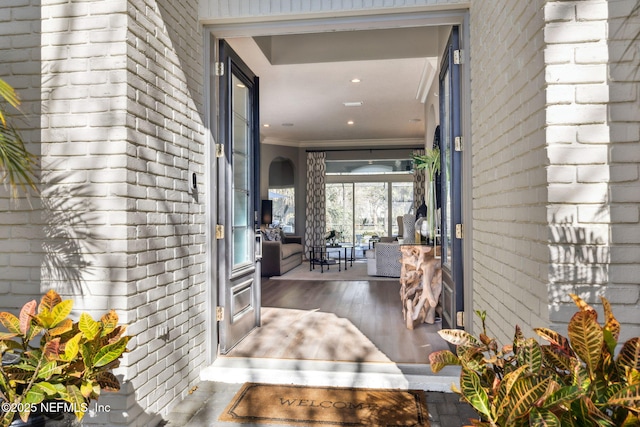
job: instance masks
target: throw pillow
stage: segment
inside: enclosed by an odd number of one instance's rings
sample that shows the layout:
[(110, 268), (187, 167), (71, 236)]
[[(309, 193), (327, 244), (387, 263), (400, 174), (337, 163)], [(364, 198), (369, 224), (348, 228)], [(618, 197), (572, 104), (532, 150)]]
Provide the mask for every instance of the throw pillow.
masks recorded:
[(279, 229), (273, 228), (268, 228), (263, 231), (264, 236), (265, 240), (270, 241), (281, 241), (281, 237)]

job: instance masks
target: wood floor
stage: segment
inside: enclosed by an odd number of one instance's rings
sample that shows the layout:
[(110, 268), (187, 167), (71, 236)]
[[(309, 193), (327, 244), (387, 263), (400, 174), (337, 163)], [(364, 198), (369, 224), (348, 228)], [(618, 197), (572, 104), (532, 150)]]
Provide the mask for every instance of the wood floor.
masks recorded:
[(319, 281), (273, 280), (262, 278), (262, 327), (255, 330), (227, 355), (238, 357), (264, 357), (363, 362), (384, 362), (426, 364), (430, 352), (448, 348), (446, 342), (437, 335), (441, 323), (431, 325), (423, 324), (413, 330), (409, 330), (404, 326), (399, 296), (400, 283), (388, 281)]

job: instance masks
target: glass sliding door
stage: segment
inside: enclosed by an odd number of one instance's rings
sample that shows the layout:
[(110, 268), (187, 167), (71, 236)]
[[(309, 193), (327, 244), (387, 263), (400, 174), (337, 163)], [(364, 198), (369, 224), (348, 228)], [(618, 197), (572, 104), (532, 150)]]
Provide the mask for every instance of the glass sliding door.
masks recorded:
[(335, 230), (338, 234), (338, 242), (353, 244), (357, 246), (366, 244), (372, 236), (398, 236), (399, 232), (397, 217), (412, 212), (413, 202), (413, 182), (391, 182), (355, 182), (327, 183), (325, 188), (326, 200), (326, 229), (327, 233)]
[(354, 202), (353, 193), (353, 183), (335, 183), (331, 184), (327, 183), (325, 188), (326, 200), (326, 232), (335, 231), (338, 235), (337, 239), (341, 242), (353, 242), (353, 215), (354, 211), (353, 206)]
[(389, 183), (385, 182), (377, 182), (373, 183), (355, 183), (355, 193), (354, 226), (356, 236), (370, 237), (371, 235), (386, 236), (389, 232), (389, 206), (388, 202), (389, 190)]
[(406, 214), (412, 213), (413, 203), (413, 183), (407, 182), (393, 182), (391, 188), (391, 213), (392, 235), (399, 235), (399, 228), (397, 218)]

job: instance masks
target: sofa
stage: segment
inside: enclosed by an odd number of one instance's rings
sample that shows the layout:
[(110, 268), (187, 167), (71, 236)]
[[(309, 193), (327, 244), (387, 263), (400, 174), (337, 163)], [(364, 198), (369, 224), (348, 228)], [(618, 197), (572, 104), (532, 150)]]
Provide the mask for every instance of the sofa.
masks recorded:
[(262, 276), (276, 276), (281, 275), (301, 264), (303, 252), (302, 237), (296, 236), (283, 235), (278, 240), (268, 240), (263, 237), (262, 248), (262, 264), (261, 272)]
[(376, 243), (374, 249), (370, 251), (367, 251), (367, 274), (371, 276), (394, 277), (400, 277), (401, 269), (401, 261), (402, 255), (400, 250), (401, 246), (397, 241), (393, 242), (385, 242), (381, 241)]

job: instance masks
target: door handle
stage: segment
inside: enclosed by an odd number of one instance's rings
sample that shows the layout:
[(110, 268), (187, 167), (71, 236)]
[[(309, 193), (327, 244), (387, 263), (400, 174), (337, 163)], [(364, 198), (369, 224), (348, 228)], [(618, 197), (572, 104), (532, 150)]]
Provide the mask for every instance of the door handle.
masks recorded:
[(262, 232), (258, 230), (255, 235), (255, 244), (256, 246), (255, 250), (255, 254), (256, 260), (261, 260), (263, 256), (262, 247), (262, 240), (263, 242)]

